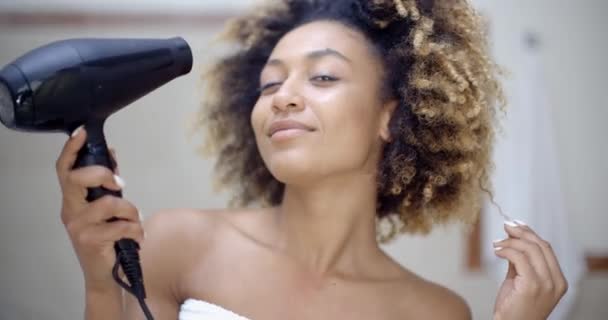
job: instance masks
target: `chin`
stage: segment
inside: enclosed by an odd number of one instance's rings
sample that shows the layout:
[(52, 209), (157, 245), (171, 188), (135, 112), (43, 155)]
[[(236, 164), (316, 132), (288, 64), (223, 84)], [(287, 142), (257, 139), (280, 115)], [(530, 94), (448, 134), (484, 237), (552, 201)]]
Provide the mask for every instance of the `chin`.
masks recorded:
[(272, 175), (279, 181), (287, 185), (302, 185), (307, 184), (317, 179), (320, 172), (317, 166), (311, 165), (315, 162), (307, 161), (306, 157), (286, 154), (278, 155), (280, 154), (275, 154), (265, 161), (268, 168)]

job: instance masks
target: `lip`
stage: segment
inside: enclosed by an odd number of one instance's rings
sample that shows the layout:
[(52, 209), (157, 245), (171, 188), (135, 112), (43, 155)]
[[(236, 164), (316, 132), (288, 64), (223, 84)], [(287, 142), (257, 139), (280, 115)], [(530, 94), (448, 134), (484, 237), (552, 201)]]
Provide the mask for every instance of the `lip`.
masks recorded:
[(269, 128), (266, 134), (270, 137), (279, 131), (295, 129), (310, 131), (314, 131), (315, 130), (311, 127), (300, 122), (293, 120), (280, 120), (272, 123)]

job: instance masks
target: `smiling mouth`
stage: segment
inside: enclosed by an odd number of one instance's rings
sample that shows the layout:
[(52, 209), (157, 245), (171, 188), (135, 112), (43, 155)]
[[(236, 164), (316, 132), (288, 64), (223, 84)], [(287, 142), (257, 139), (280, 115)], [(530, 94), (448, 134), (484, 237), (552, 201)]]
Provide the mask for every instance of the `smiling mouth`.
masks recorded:
[(288, 128), (284, 129), (278, 130), (271, 134), (270, 137), (273, 140), (284, 140), (300, 136), (307, 133), (314, 131), (315, 130), (300, 128)]
[(268, 136), (271, 137), (279, 132), (290, 130), (313, 131), (313, 128), (300, 122), (293, 120), (285, 119), (287, 120), (282, 120), (276, 121), (272, 123), (268, 130)]
[(277, 133), (284, 131), (288, 131), (292, 130), (301, 131), (310, 132), (314, 131), (313, 129), (303, 128), (297, 128), (293, 127), (295, 128), (285, 128), (277, 130), (274, 131), (271, 135), (271, 136)]

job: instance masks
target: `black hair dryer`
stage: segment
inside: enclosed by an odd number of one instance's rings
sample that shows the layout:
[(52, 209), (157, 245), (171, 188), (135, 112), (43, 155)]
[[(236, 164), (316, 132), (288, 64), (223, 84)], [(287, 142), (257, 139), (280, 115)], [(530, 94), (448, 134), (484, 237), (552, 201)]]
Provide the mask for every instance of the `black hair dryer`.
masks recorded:
[[(116, 166), (109, 155), (103, 131), (104, 122), (112, 114), (166, 83), (192, 70), (192, 55), (189, 45), (181, 37), (167, 39), (73, 39), (54, 42), (31, 51), (4, 67), (0, 72), (0, 120), (6, 127), (17, 130), (33, 132), (64, 132), (69, 134), (79, 126), (84, 125), (87, 132), (87, 141), (79, 153), (75, 168), (92, 165), (102, 165), (113, 171)], [(138, 298), (147, 316), (152, 319), (144, 303), (145, 293), (138, 253), (139, 245), (131, 239), (123, 239), (116, 242), (117, 263), (113, 272), (118, 283)], [(121, 192), (116, 192), (100, 187), (88, 189), (87, 200), (92, 201), (108, 194), (121, 197)], [(129, 288), (117, 275), (119, 262), (130, 284)]]

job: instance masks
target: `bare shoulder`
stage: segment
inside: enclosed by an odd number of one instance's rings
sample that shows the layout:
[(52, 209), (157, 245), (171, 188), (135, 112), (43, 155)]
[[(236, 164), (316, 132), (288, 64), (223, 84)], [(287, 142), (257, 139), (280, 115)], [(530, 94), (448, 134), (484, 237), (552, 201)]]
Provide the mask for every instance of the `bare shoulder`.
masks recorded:
[(253, 230), (256, 225), (260, 225), (259, 220), (259, 209), (209, 209), (178, 208), (161, 210), (144, 220), (145, 239), (142, 248), (145, 256), (161, 261), (171, 261), (170, 265), (179, 267), (181, 272), (194, 259), (201, 258), (210, 248), (216, 244), (218, 238), (225, 237), (229, 231), (245, 233), (249, 230)]
[(144, 220), (144, 229), (146, 232), (146, 241), (151, 240), (155, 243), (159, 240), (174, 239), (166, 244), (170, 245), (183, 245), (187, 243), (177, 243), (176, 240), (194, 240), (199, 237), (204, 236), (211, 236), (215, 226), (219, 222), (221, 210), (206, 210), (186, 208), (178, 208), (174, 209), (167, 209), (159, 211)]
[[(208, 246), (213, 245), (214, 240), (218, 235), (223, 233), (228, 229), (232, 229), (244, 224), (241, 220), (247, 221), (240, 216), (247, 217), (242, 213), (246, 210), (240, 209), (205, 209), (183, 208), (161, 210), (144, 220), (145, 239), (143, 247), (148, 247), (149, 255), (163, 255), (165, 259), (169, 254), (181, 254), (186, 256), (184, 258), (191, 257), (192, 251), (196, 251), (199, 256), (205, 252)], [(186, 262), (181, 259), (179, 261)]]
[(412, 274), (411, 278), (403, 283), (402, 289), (407, 299), (415, 304), (406, 303), (409, 307), (402, 313), (408, 315), (408, 318), (412, 317), (412, 310), (415, 310), (415, 318), (434, 319), (447, 319), (470, 320), (472, 316), (470, 308), (465, 300), (460, 295), (445, 287), (433, 282)]
[(141, 258), (146, 278), (154, 278), (164, 283), (159, 283), (160, 288), (171, 288), (171, 296), (177, 296), (179, 291), (178, 282), (181, 275), (185, 274), (195, 259), (205, 254), (207, 247), (212, 244), (212, 240), (218, 230), (217, 226), (221, 224), (219, 214), (214, 210), (206, 210), (183, 208), (177, 209), (167, 209), (159, 211), (145, 219), (143, 225), (145, 236), (144, 241), (141, 245)]
[[(181, 208), (161, 210), (146, 218), (143, 223), (145, 235), (144, 241), (140, 245), (140, 256), (149, 307), (160, 318), (177, 318), (177, 314), (184, 295), (183, 278), (188, 274), (189, 270), (196, 267), (196, 261), (206, 254), (207, 249), (213, 245), (213, 239), (221, 230), (227, 213), (223, 210), (206, 210)], [(127, 294), (126, 305), (126, 313), (128, 319), (143, 319), (137, 301)]]

